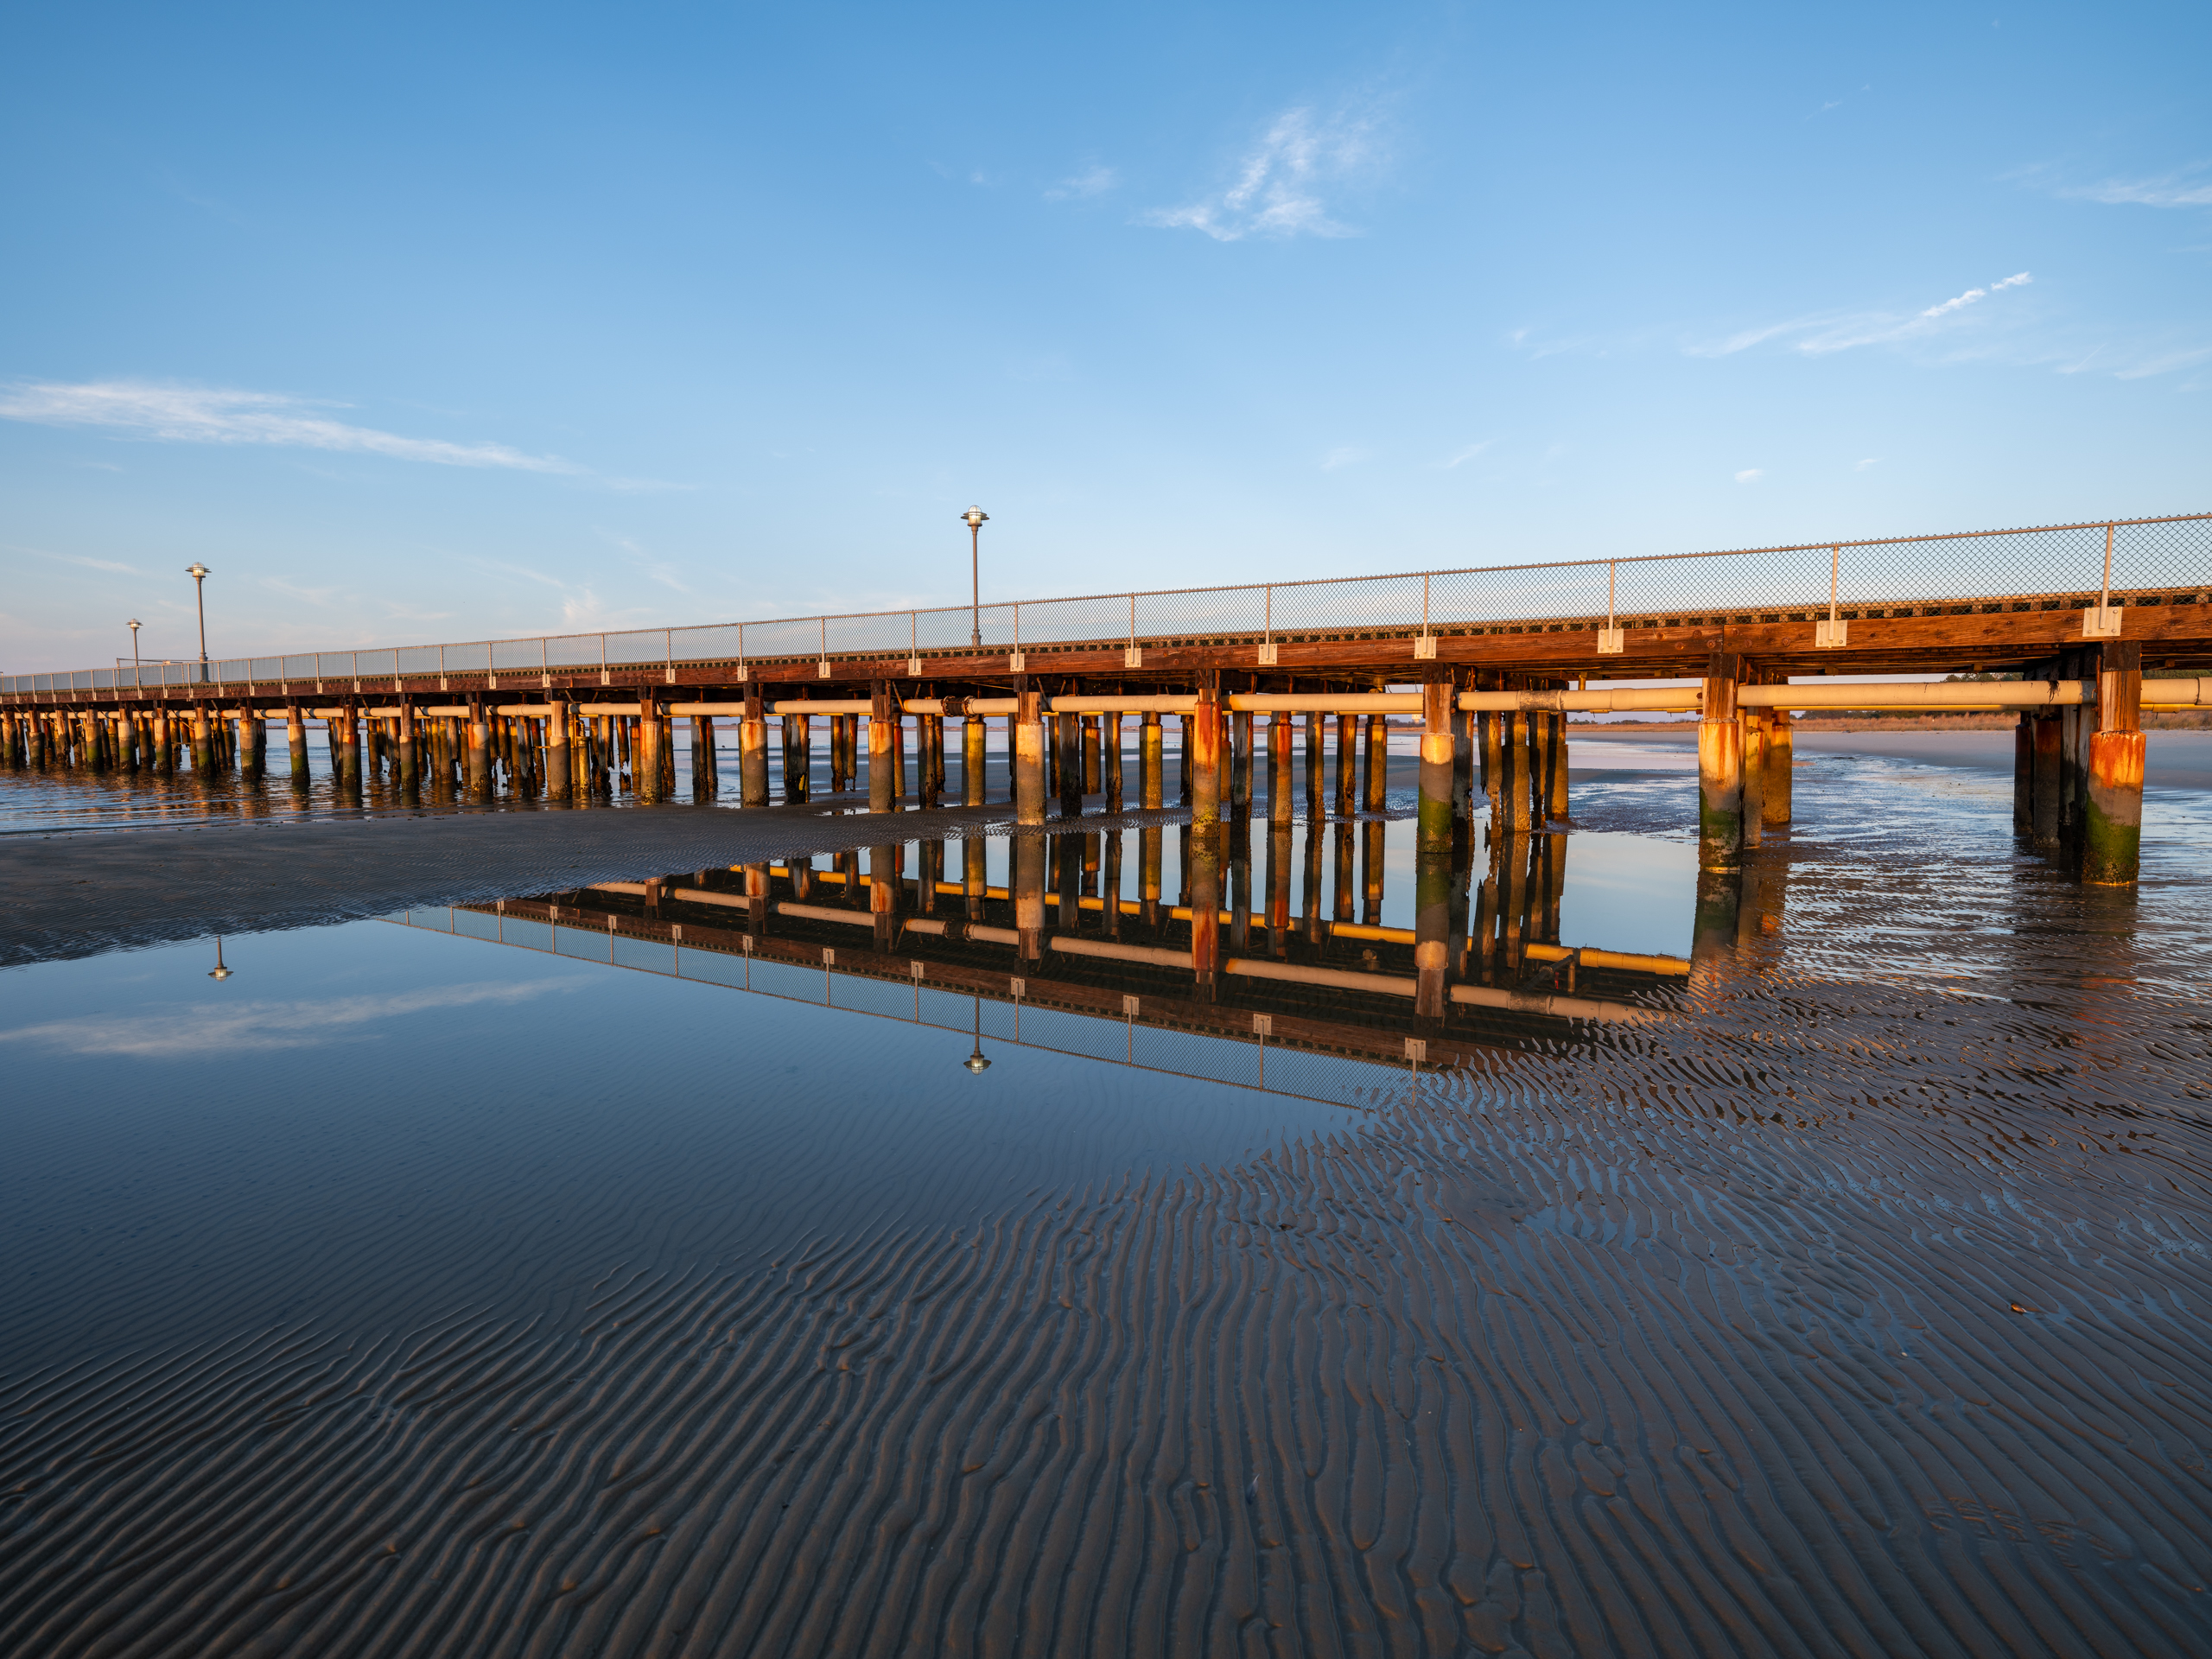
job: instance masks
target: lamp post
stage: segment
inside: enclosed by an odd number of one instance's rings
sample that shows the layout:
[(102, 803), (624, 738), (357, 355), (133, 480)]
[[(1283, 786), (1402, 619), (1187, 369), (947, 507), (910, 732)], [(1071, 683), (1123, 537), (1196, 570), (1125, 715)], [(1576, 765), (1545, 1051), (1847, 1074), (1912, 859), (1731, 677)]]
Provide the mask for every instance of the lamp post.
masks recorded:
[(961, 517), (971, 530), (971, 562), (972, 648), (980, 649), (982, 643), (980, 626), (979, 534), (981, 524), (988, 521), (988, 516), (977, 506), (972, 505)]
[(218, 935), (216, 938), (217, 964), (207, 976), (219, 982), (226, 980), (234, 971), (226, 965), (223, 959), (221, 936)]
[(203, 683), (208, 679), (205, 633), (204, 594), (204, 578), (212, 572), (197, 561), (187, 569), (195, 582), (195, 597), (198, 608), (200, 676)]
[(140, 670), (139, 639), (139, 630), (143, 625), (137, 619), (130, 619), (126, 625), (131, 631), (133, 642), (134, 675), (134, 687), (142, 683)]
[(962, 1064), (971, 1074), (979, 1076), (993, 1064), (982, 1052), (980, 1039), (980, 995), (975, 1003), (975, 1043), (970, 1055)]

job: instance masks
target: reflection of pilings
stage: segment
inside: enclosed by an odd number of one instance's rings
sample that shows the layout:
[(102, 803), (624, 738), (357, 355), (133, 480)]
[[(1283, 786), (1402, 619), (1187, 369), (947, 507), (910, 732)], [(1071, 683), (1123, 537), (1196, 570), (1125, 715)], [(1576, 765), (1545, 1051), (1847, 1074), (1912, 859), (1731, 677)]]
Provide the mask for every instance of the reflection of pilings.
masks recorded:
[(1448, 970), (1452, 943), (1452, 859), (1448, 842), (1441, 850), (1423, 847), (1416, 855), (1414, 923), (1415, 1011), (1423, 1018), (1441, 1019), (1447, 1011)]
[(1307, 938), (1317, 944), (1326, 938), (1327, 923), (1323, 906), (1324, 854), (1323, 849), (1324, 819), (1318, 810), (1308, 816), (1303, 855), (1303, 912)]
[[(1041, 957), (1045, 927), (1045, 901), (1047, 849), (1043, 835), (1014, 836), (1011, 846), (1016, 930), (1019, 935), (1021, 959), (1034, 962)], [(1041, 733), (1039, 760), (1041, 768)]]
[[(1122, 888), (1123, 838), (1121, 834), (1102, 832), (1096, 839), (1103, 843), (1103, 891), (1107, 935), (1110, 938), (1119, 939), (1122, 916)], [(1115, 717), (1109, 725), (1118, 726), (1118, 717)]]
[(981, 922), (984, 918), (988, 887), (987, 868), (987, 842), (978, 836), (961, 841), (962, 865), (962, 884), (967, 918), (970, 922)]
[(933, 913), (938, 908), (937, 902), (944, 872), (944, 842), (940, 839), (925, 839), (918, 845), (919, 868), (917, 886), (919, 897), (917, 907), (925, 913)]
[(1220, 961), (1219, 915), (1221, 894), (1221, 827), (1217, 817), (1194, 824), (1189, 850), (1192, 959), (1195, 983), (1202, 995), (1211, 996), (1217, 982)]
[(1743, 914), (1743, 875), (1741, 870), (1707, 868), (1700, 870), (1697, 882), (1691, 954), (1693, 990), (1709, 983), (1717, 976), (1724, 978), (1739, 945)]
[(1241, 954), (1249, 950), (1252, 910), (1252, 823), (1249, 815), (1238, 814), (1228, 820), (1224, 829), (1230, 871), (1231, 927), (1230, 947)]
[(888, 951), (897, 942), (899, 921), (898, 906), (903, 890), (903, 846), (898, 842), (871, 848), (869, 860), (869, 902), (876, 949)]
[(1164, 856), (1164, 833), (1161, 826), (1151, 825), (1140, 830), (1140, 901), (1142, 906), (1142, 918), (1147, 929), (1156, 932), (1160, 925), (1160, 904)]
[(1356, 876), (1353, 828), (1350, 821), (1339, 818), (1334, 828), (1332, 848), (1332, 902), (1330, 917), (1335, 922), (1351, 923), (1356, 921)]
[(1056, 925), (1062, 932), (1077, 931), (1080, 924), (1081, 896), (1082, 837), (1070, 832), (1050, 836), (1052, 850), (1058, 913)]
[(1384, 891), (1385, 827), (1381, 822), (1369, 820), (1360, 823), (1363, 895), (1363, 924), (1369, 925), (1381, 925)]
[(1540, 837), (1535, 850), (1539, 866), (1535, 885), (1531, 934), (1535, 942), (1556, 944), (1560, 940), (1564, 891), (1566, 887), (1568, 836), (1562, 833), (1548, 833)]

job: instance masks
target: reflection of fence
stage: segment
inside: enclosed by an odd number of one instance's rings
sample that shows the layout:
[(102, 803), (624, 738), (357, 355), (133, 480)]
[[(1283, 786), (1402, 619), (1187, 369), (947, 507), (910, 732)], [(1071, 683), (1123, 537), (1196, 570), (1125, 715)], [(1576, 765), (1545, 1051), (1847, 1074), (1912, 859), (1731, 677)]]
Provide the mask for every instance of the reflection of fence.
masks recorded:
[(0, 691), (119, 690), (211, 683), (276, 683), (497, 672), (563, 672), (686, 664), (969, 654), (972, 629), (989, 652), (1017, 652), (1027, 644), (1200, 642), (1229, 635), (1306, 639), (1378, 629), (1437, 628), (1623, 616), (1671, 620), (1719, 613), (1918, 604), (2003, 597), (2112, 595), (2115, 601), (2212, 583), (2212, 515), (2196, 515), (1711, 552), (1497, 565), (1430, 572), (1141, 592), (960, 607), (187, 663), (121, 664), (112, 669), (0, 677)]
[(938, 1030), (968, 1042), (1025, 1047), (1205, 1083), (1252, 1089), (1331, 1105), (1363, 1109), (1418, 1086), (1417, 1067), (1271, 1045), (1262, 1034), (1245, 1039), (1149, 1025), (1135, 1017), (1116, 1020), (973, 989), (955, 991), (917, 979), (908, 981), (624, 934), (602, 925), (577, 925), (462, 908), (402, 912), (386, 919), (404, 925), (706, 983)]

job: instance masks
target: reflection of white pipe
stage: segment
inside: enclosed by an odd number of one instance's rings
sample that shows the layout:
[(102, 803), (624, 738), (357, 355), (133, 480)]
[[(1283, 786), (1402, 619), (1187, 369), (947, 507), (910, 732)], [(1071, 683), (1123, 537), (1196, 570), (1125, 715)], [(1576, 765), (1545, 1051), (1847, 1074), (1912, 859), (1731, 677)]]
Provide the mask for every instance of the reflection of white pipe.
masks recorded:
[(777, 913), (798, 918), (868, 927), (873, 927), (874, 918), (867, 911), (839, 909), (782, 901), (775, 905)]
[(1267, 959), (1229, 958), (1223, 961), (1224, 972), (1232, 975), (1376, 994), (1412, 997), (1416, 994), (1417, 982), (1410, 977), (1310, 967)]
[(1497, 1008), (1524, 1014), (1620, 1023), (1642, 1024), (1664, 1023), (1669, 1017), (1663, 1011), (1592, 999), (1516, 991), (1461, 984), (1450, 987), (1450, 1000), (1456, 1003)]
[(1054, 935), (1048, 939), (1050, 949), (1065, 954), (1122, 960), (1187, 969), (1192, 967), (1192, 953), (1161, 948), (1129, 945), (1069, 935)]

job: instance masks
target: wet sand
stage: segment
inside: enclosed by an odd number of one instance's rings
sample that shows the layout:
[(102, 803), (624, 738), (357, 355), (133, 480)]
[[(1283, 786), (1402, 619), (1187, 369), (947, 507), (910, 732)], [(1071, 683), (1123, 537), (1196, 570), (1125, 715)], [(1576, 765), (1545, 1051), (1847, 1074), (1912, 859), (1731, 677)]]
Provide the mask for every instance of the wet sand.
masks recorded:
[[(484, 1004), (393, 1049), (251, 1057), (189, 1095), (173, 1069), (133, 1076), (86, 1036), (72, 1099), (35, 1089), (1, 1185), (12, 1270), (0, 1287), (0, 1478), (11, 1531), (0, 1577), (0, 1649), (45, 1655), (518, 1655), (1286, 1653), (2172, 1655), (2203, 1652), (2212, 1558), (2210, 1039), (2211, 909), (2196, 842), (2151, 845), (2140, 893), (2084, 890), (2012, 846), (2007, 785), (1973, 771), (1899, 816), (1848, 766), (1801, 775), (1802, 832), (1760, 851), (1778, 923), (1694, 982), (1685, 1021), (1416, 1079), (1240, 1156), (1177, 1143), (1051, 1154), (1085, 1116), (1115, 1114), (1117, 1077), (972, 1126), (931, 1090), (950, 1063), (874, 1063), (899, 1121), (779, 1079), (833, 1027), (741, 1022), (704, 987), (605, 988)], [(516, 864), (536, 871), (645, 855), (518, 816)], [(427, 885), (499, 880), (484, 838), (418, 823)], [(1675, 812), (1674, 779), (1590, 792), (1593, 822)], [(163, 838), (239, 846), (219, 908), (276, 830)], [(0, 1033), (14, 1075), (72, 1038)], [(332, 904), (365, 841), (327, 844)], [(671, 1046), (714, 1044), (707, 1071), (670, 1072)], [(315, 1109), (342, 1067), (345, 1110)]]

